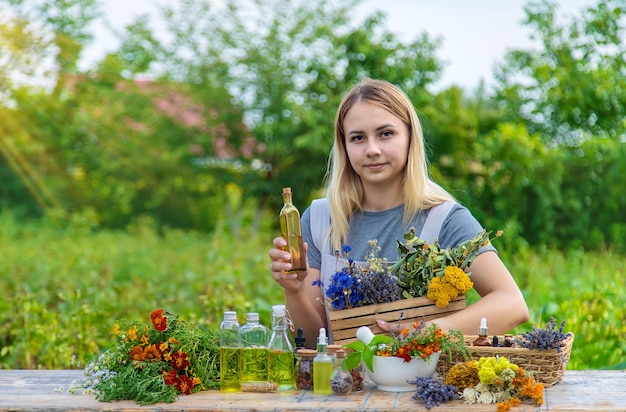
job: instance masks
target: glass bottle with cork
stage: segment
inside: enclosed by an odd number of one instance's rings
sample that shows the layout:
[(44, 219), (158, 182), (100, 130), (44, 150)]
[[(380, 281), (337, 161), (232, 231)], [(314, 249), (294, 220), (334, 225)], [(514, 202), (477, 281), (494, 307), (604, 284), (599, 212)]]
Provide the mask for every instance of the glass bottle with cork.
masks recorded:
[(297, 279), (302, 280), (306, 274), (306, 257), (304, 253), (304, 248), (302, 238), (300, 215), (299, 211), (293, 203), (291, 187), (284, 187), (282, 194), (284, 204), (279, 214), (281, 233), (282, 237), (287, 243), (284, 249), (290, 254), (292, 267), (286, 273), (298, 273)]
[(352, 392), (353, 386), (353, 379), (350, 371), (346, 370), (343, 365), (345, 352), (344, 349), (337, 349), (335, 352), (335, 365), (330, 378), (330, 387), (333, 394), (338, 395), (348, 395)]
[(237, 392), (241, 391), (241, 379), (242, 359), (238, 333), (240, 326), (234, 311), (226, 311), (220, 326), (219, 334), (220, 338), (220, 391), (227, 392)]
[(313, 362), (318, 352), (316, 350), (303, 348), (304, 349), (298, 349), (296, 353), (297, 357), (296, 370), (296, 388), (302, 390), (314, 390), (314, 371)]

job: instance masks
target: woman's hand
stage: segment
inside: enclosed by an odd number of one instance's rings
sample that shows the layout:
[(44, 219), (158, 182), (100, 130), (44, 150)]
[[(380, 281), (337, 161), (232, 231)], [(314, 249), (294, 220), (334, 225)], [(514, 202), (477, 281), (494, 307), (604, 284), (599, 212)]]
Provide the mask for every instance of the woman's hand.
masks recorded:
[[(271, 260), (270, 269), (273, 279), (282, 287), (287, 291), (291, 292), (295, 292), (301, 289), (308, 272), (308, 260), (307, 263), (307, 271), (295, 273), (291, 273), (285, 272), (292, 268), (290, 254), (282, 249), (288, 244), (282, 237), (278, 237), (273, 240), (274, 247), (269, 251), (269, 256)], [(304, 242), (304, 249), (303, 253), (306, 255), (308, 248), (308, 244)]]

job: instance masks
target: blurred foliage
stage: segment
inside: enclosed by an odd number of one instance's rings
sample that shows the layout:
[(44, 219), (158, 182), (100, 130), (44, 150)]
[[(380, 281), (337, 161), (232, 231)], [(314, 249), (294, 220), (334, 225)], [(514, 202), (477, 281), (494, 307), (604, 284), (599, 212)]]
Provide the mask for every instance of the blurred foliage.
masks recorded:
[[(88, 25), (102, 16), (98, 0), (51, 1), (3, 0), (10, 13), (0, 13), (1, 49), (0, 76), (3, 81), (0, 110), (0, 206), (22, 217), (57, 216), (57, 224), (64, 224), (63, 215), (89, 215), (93, 228), (123, 228), (143, 216), (151, 217), (160, 231), (175, 228), (213, 231), (220, 220), (236, 238), (257, 233), (264, 213), (280, 210), (282, 186), (294, 186), (294, 203), (304, 209), (314, 197), (321, 196), (327, 158), (332, 141), (335, 112), (343, 93), (362, 77), (383, 78), (400, 86), (414, 102), (423, 124), (433, 177), (473, 211), (486, 228), (499, 228), (516, 223), (519, 236), (531, 243), (601, 250), (609, 246), (626, 251), (626, 195), (620, 190), (626, 140), (624, 34), (625, 0), (601, 0), (575, 17), (561, 17), (556, 2), (545, 0), (526, 4), (526, 23), (539, 46), (533, 50), (511, 50), (496, 68), (497, 83), (493, 91), (482, 87), (472, 93), (454, 87), (432, 92), (445, 66), (436, 56), (442, 40), (422, 33), (406, 43), (386, 28), (386, 16), (379, 12), (354, 23), (352, 17), (360, 1), (230, 0), (220, 4), (204, 0), (184, 0), (158, 7), (168, 35), (157, 35), (147, 15), (137, 17), (120, 34), (120, 49), (105, 56), (87, 71), (79, 72), (76, 63), (84, 46), (91, 41)], [(12, 79), (40, 76), (42, 87)]]

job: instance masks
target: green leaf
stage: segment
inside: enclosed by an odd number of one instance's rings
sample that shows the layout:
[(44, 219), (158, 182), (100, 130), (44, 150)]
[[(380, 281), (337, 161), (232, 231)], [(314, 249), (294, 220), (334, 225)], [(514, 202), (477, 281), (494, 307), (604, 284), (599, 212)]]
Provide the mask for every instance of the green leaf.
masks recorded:
[(345, 369), (350, 370), (356, 368), (361, 360), (362, 356), (362, 352), (352, 352), (344, 359), (343, 366)]
[(359, 341), (355, 341), (344, 345), (344, 349), (345, 348), (351, 349), (358, 352), (362, 352), (366, 347), (366, 346), (363, 342)]
[(393, 340), (390, 336), (386, 335), (375, 335), (367, 346), (371, 348), (376, 346), (380, 344), (386, 344), (392, 342)]
[(369, 350), (364, 350), (366, 351), (362, 352), (361, 357), (363, 361), (369, 369), (369, 370), (373, 372), (373, 358), (374, 354), (373, 351)]

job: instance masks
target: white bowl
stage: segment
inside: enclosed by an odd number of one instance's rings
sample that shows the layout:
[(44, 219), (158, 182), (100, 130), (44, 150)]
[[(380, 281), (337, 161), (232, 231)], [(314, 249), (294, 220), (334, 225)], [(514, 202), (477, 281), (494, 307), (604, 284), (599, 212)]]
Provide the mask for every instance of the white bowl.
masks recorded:
[(373, 366), (374, 372), (370, 371), (366, 364), (366, 368), (370, 377), (377, 385), (378, 389), (385, 391), (398, 392), (406, 392), (416, 390), (416, 385), (407, 383), (410, 380), (415, 380), (416, 377), (423, 377), (432, 376), (435, 372), (440, 355), (439, 351), (430, 356), (429, 362), (415, 357), (409, 362), (405, 362), (403, 358), (374, 356), (373, 359)]

